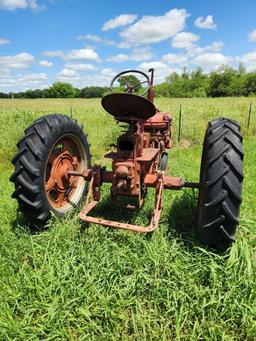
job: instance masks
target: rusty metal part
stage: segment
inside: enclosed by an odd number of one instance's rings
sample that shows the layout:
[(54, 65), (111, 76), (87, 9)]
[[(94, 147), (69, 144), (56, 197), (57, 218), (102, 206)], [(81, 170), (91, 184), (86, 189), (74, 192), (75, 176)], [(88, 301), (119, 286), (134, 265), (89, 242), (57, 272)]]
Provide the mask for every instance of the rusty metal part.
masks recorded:
[(73, 136), (67, 136), (61, 138), (54, 146), (51, 151), (47, 161), (47, 165), (45, 175), (45, 190), (49, 204), (55, 209), (61, 211), (65, 205), (69, 204), (72, 199), (77, 193), (82, 191), (84, 187), (84, 181), (79, 180), (75, 174), (68, 175), (69, 172), (80, 172), (83, 170), (85, 162), (83, 152)]
[(156, 109), (153, 103), (149, 100), (143, 97), (131, 94), (118, 93), (116, 94), (110, 94), (102, 98), (102, 105), (105, 110), (109, 113), (114, 116), (116, 120), (121, 121), (144, 120), (146, 120), (156, 114)]
[[(131, 94), (113, 94), (105, 96), (102, 100), (102, 104), (105, 110), (115, 117), (116, 120), (129, 123), (127, 130), (117, 139), (117, 143), (111, 147), (117, 149), (106, 154), (105, 157), (112, 159), (112, 170), (108, 171), (99, 166), (95, 166), (86, 172), (79, 174), (72, 170), (68, 172), (70, 178), (75, 175), (90, 181), (88, 194), (85, 205), (80, 214), (81, 219), (87, 222), (143, 233), (151, 232), (155, 230), (159, 223), (162, 208), (163, 190), (168, 189), (179, 190), (184, 187), (198, 188), (200, 184), (186, 182), (179, 177), (169, 176), (165, 175), (166, 164), (161, 165), (162, 156), (166, 154), (166, 149), (171, 148), (171, 130), (172, 118), (170, 114), (157, 110), (153, 103), (153, 81), (154, 71), (150, 70), (151, 74), (150, 87), (147, 99)], [(101, 194), (99, 189), (103, 183), (111, 183), (111, 199), (114, 204), (127, 208), (141, 207), (148, 188), (152, 187), (155, 188), (155, 198), (153, 214), (149, 226), (145, 227), (90, 216), (89, 213), (100, 201)], [(118, 200), (121, 197), (126, 197), (126, 201), (131, 201), (124, 204)], [(137, 202), (137, 206), (131, 202)]]
[(82, 177), (86, 180), (90, 180), (91, 176), (91, 170), (89, 169), (90, 170), (86, 170), (82, 172), (70, 170), (67, 171), (68, 176), (78, 176)]
[(146, 121), (144, 125), (144, 128), (152, 128), (157, 129), (166, 128), (166, 123), (172, 121), (172, 117), (168, 114), (163, 112), (157, 112), (157, 113)]
[(151, 68), (147, 71), (150, 73), (151, 73), (150, 78), (150, 87), (148, 91), (148, 96), (147, 98), (151, 101), (153, 102), (154, 100), (154, 70), (155, 69)]
[(150, 143), (154, 145), (155, 147), (160, 148), (164, 145), (164, 148), (168, 148), (167, 149), (171, 148), (171, 133), (172, 117), (170, 114), (163, 112), (157, 112), (154, 116), (148, 119), (144, 124), (144, 130), (145, 134), (146, 132), (150, 134)]
[[(184, 181), (183, 179), (179, 177), (175, 177), (163, 175), (163, 177), (164, 189), (168, 189), (179, 190), (183, 187), (184, 187)], [(156, 187), (156, 186), (158, 179), (158, 175), (156, 174), (147, 174), (144, 180), (145, 185), (149, 187)]]
[(155, 148), (145, 148), (143, 151), (142, 155), (137, 158), (137, 161), (140, 162), (148, 162), (153, 160), (158, 155), (159, 151), (159, 149)]
[[(132, 224), (125, 223), (94, 217), (88, 215), (89, 213), (99, 202), (98, 200), (93, 200), (87, 203), (82, 211), (80, 212), (79, 216), (84, 222), (98, 224), (108, 227), (118, 228), (128, 230), (139, 233), (144, 233), (153, 232), (158, 226), (161, 214), (162, 206), (162, 199), (164, 184), (163, 178), (163, 174), (159, 173), (158, 176), (158, 181), (156, 187), (155, 200), (155, 204), (153, 214), (149, 226), (145, 227)], [(90, 195), (91, 197), (91, 192)]]

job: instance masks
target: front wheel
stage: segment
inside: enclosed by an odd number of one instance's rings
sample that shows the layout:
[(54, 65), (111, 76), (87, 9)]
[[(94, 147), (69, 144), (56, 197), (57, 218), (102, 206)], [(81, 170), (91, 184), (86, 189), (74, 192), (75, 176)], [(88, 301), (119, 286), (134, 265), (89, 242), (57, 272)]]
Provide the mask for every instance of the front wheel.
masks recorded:
[(11, 162), (15, 165), (15, 170), (10, 179), (15, 184), (15, 190), (12, 196), (17, 199), (20, 211), (30, 218), (37, 221), (46, 221), (50, 216), (51, 212), (58, 216), (62, 216), (76, 206), (80, 201), (86, 190), (86, 183), (82, 177), (67, 174), (70, 171), (75, 171), (82, 172), (91, 167), (89, 147), (86, 137), (76, 121), (64, 115), (56, 114), (40, 117), (30, 127), (25, 130), (25, 136), (17, 143), (18, 152)]
[(236, 237), (236, 229), (239, 222), (239, 211), (242, 200), (243, 160), (242, 137), (240, 131), (240, 127), (236, 122), (223, 118), (211, 121), (208, 125), (205, 135), (201, 165), (199, 200), (199, 234), (202, 242), (212, 247), (221, 251), (227, 250)]

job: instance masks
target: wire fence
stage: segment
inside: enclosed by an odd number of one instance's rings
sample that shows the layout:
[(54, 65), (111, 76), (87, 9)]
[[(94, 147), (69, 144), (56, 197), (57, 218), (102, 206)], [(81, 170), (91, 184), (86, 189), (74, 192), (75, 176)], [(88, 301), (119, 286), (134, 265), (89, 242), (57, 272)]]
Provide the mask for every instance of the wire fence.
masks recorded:
[[(180, 104), (179, 106), (178, 115), (176, 115), (176, 124), (174, 124), (174, 128), (177, 128), (177, 133), (174, 133), (173, 139), (178, 143), (182, 143), (182, 141), (186, 140), (190, 142), (201, 142), (205, 131), (202, 126), (202, 123), (207, 124), (206, 120), (202, 116), (202, 122), (200, 122), (200, 119), (195, 119), (197, 113), (193, 113), (193, 112), (190, 108), (186, 108), (186, 105)], [(256, 112), (256, 106), (251, 101), (246, 110), (241, 111), (240, 114), (229, 115), (213, 115), (213, 117), (208, 117), (208, 121), (215, 118), (220, 117), (226, 117), (235, 120), (240, 124), (242, 133), (245, 136), (256, 136), (256, 120), (255, 116)]]

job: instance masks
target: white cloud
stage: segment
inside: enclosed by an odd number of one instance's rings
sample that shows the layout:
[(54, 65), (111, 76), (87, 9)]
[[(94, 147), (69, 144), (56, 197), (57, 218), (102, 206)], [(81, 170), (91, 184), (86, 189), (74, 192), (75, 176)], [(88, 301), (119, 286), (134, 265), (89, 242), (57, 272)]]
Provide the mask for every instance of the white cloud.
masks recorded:
[(47, 51), (43, 52), (43, 55), (49, 57), (55, 57), (64, 58), (65, 54), (62, 50), (50, 50), (52, 51)]
[(117, 42), (113, 40), (106, 39), (102, 39), (102, 43), (108, 46), (114, 46), (120, 49), (127, 49), (131, 48), (131, 44), (130, 44), (126, 42), (120, 41), (122, 42)]
[(129, 42), (120, 41), (122, 42), (117, 42), (113, 40), (104, 39), (103, 38), (102, 43), (108, 46), (115, 46), (116, 48), (123, 49), (127, 49), (131, 48), (131, 44), (127, 43)]
[(101, 74), (96, 74), (94, 75), (86, 75), (83, 77), (78, 81), (76, 81), (72, 82), (73, 86), (75, 86), (79, 88), (82, 88), (88, 86), (109, 86), (110, 82), (113, 77), (114, 76), (110, 76)]
[(10, 10), (19, 9), (23, 9), (27, 8), (28, 5), (26, 0), (0, 0), (0, 7), (1, 9)]
[(123, 41), (119, 42), (113, 40), (102, 38), (100, 36), (89, 34), (85, 35), (81, 35), (77, 37), (77, 40), (85, 41), (88, 40), (92, 41), (96, 43), (100, 43), (109, 46), (113, 46), (120, 49), (127, 49), (131, 48), (131, 44), (127, 42)]
[(204, 18), (205, 17), (199, 17), (195, 20), (194, 25), (197, 27), (205, 29), (216, 29), (217, 27), (217, 26), (214, 22), (213, 16), (212, 15), (208, 15), (208, 16)]
[(39, 62), (39, 64), (40, 66), (48, 68), (53, 66), (53, 63), (46, 60), (43, 60)]
[(116, 43), (116, 47), (120, 48), (121, 49), (129, 49), (131, 46), (132, 45), (127, 42), (119, 42), (121, 43)]
[(220, 52), (222, 49), (224, 45), (223, 41), (215, 41), (211, 44), (206, 46), (205, 49), (206, 51), (215, 52)]
[(112, 62), (124, 62), (128, 60), (129, 60), (129, 56), (126, 54), (124, 54), (120, 53), (120, 54), (108, 57), (107, 60), (107, 61)]
[(107, 58), (107, 61), (114, 62), (136, 61), (146, 61), (152, 59), (153, 55), (153, 54), (150, 48), (148, 47), (144, 47), (146, 48), (134, 48), (130, 54), (123, 54), (121, 53), (117, 55)]
[(98, 73), (92, 73), (94, 74), (87, 73), (81, 76), (78, 72), (65, 68), (57, 75), (56, 79), (62, 81), (70, 83), (75, 87), (82, 88), (88, 86), (107, 86), (109, 85), (111, 80), (116, 73), (113, 69), (109, 68), (105, 68), (101, 69)]
[(29, 67), (34, 60), (34, 58), (31, 54), (23, 52), (15, 55), (0, 56), (0, 66), (1, 68), (12, 69), (21, 69)]
[(212, 52), (216, 53), (221, 51), (224, 45), (225, 44), (221, 41), (214, 41), (214, 42), (210, 44), (205, 46), (206, 47), (201, 47), (195, 44), (193, 44), (186, 49), (187, 50), (187, 54), (190, 58), (191, 57), (207, 52)]
[(107, 31), (114, 28), (126, 26), (126, 25), (131, 24), (137, 19), (137, 15), (126, 14), (122, 14), (108, 21), (103, 25), (102, 30), (103, 31)]
[(65, 52), (61, 50), (50, 51), (46, 51), (42, 54), (45, 56), (50, 57), (58, 57), (65, 60), (93, 60), (98, 61), (99, 59), (99, 57), (97, 53), (91, 48), (86, 48), (82, 49), (74, 49), (65, 53)]
[(57, 79), (60, 81), (72, 83), (80, 81), (80, 76), (78, 72), (77, 71), (66, 68), (65, 67), (62, 71), (57, 74)]
[(134, 61), (147, 61), (153, 58), (154, 56), (150, 48), (149, 47), (146, 47), (142, 48), (134, 48), (130, 56), (131, 60)]
[(38, 84), (39, 82), (47, 80), (47, 75), (44, 73), (34, 73), (32, 74), (22, 75), (18, 75), (18, 80), (21, 80), (27, 83), (29, 82), (31, 84)]
[(109, 68), (103, 68), (100, 73), (104, 76), (106, 76), (112, 78), (116, 75), (116, 73), (113, 69)]
[(0, 38), (0, 45), (3, 45), (10, 44), (10, 40), (4, 38)]
[(6, 92), (8, 88), (9, 90), (10, 91), (24, 91), (28, 89), (43, 88), (48, 86), (45, 84), (47, 79), (47, 75), (43, 73), (34, 73), (32, 74), (23, 75), (19, 74), (11, 77), (9, 76), (6, 77), (1, 79), (0, 88), (4, 89), (2, 90)]
[(76, 38), (79, 40), (88, 40), (93, 41), (97, 43), (101, 42), (102, 40), (99, 36), (90, 34), (86, 34), (88, 35), (81, 35)]
[(206, 53), (208, 52), (197, 55), (194, 59), (193, 62), (193, 63), (200, 66), (206, 66), (204, 67), (214, 68), (218, 67), (222, 65), (229, 64), (232, 60), (232, 58), (224, 55), (220, 53)]
[(123, 38), (129, 43), (136, 44), (140, 44), (157, 43), (167, 39), (173, 36), (184, 29), (186, 19), (189, 15), (185, 9), (173, 9), (160, 16), (143, 16), (139, 21), (125, 29), (125, 30), (119, 34)]
[(59, 74), (59, 76), (64, 77), (73, 77), (78, 76), (78, 74), (75, 70), (67, 69), (69, 68), (64, 68)]
[[(0, 77), (3, 78), (11, 76), (10, 75), (10, 70), (1, 68), (0, 71)], [(1, 85), (1, 81), (0, 83)]]
[(117, 44), (114, 40), (104, 39), (103, 38), (102, 43), (103, 43), (108, 46), (116, 46)]
[(43, 5), (38, 4), (38, 2), (37, 2), (38, 0), (27, 0), (27, 4), (28, 6), (26, 7), (33, 9), (31, 10), (37, 11), (45, 9), (46, 7)]
[(225, 64), (231, 61), (230, 57), (227, 57), (219, 53), (225, 44), (221, 41), (214, 41), (214, 42), (204, 47), (201, 47), (196, 44), (193, 44), (186, 48), (186, 50), (182, 53), (174, 54), (176, 53), (169, 53), (162, 56), (162, 61), (172, 65), (176, 64), (181, 66), (198, 63), (201, 65), (199, 66), (208, 65), (213, 66)]
[(149, 62), (144, 62), (139, 65), (139, 67), (143, 69), (143, 70), (147, 70), (151, 68), (158, 69), (167, 69), (168, 67), (169, 66), (165, 64), (165, 63), (157, 61), (153, 61)]
[(72, 50), (66, 54), (66, 59), (71, 60), (99, 60), (99, 56), (98, 55), (93, 49), (89, 49), (85, 48), (85, 49)]
[(36, 0), (0, 0), (0, 9), (7, 10), (25, 9), (31, 9), (35, 11), (37, 11), (45, 8), (45, 6), (38, 4), (38, 1)]
[(64, 67), (72, 70), (81, 71), (91, 71), (97, 69), (96, 67), (90, 64), (78, 63), (80, 64), (66, 63)]
[(256, 30), (255, 30), (251, 32), (250, 32), (248, 36), (249, 40), (249, 41), (254, 42), (256, 42)]
[(197, 42), (200, 38), (199, 36), (194, 34), (190, 32), (181, 32), (179, 33), (173, 37), (172, 42), (172, 47), (175, 48), (186, 48), (190, 47), (193, 43)]
[(252, 71), (256, 71), (256, 51), (252, 52), (249, 53), (245, 54), (244, 54), (240, 57), (237, 58), (238, 62), (242, 62), (245, 67), (246, 67), (247, 71), (251, 72)]
[(156, 61), (152, 61), (150, 62), (144, 62), (138, 66), (138, 70), (139, 69), (147, 73), (150, 68), (154, 68), (155, 70), (155, 84), (165, 81), (166, 77), (170, 75), (170, 74), (174, 72), (180, 73), (183, 71), (179, 68), (174, 68), (162, 62)]
[(165, 55), (163, 55), (162, 60), (170, 64), (186, 64), (188, 61), (188, 59), (186, 55), (182, 54), (177, 54), (169, 53)]

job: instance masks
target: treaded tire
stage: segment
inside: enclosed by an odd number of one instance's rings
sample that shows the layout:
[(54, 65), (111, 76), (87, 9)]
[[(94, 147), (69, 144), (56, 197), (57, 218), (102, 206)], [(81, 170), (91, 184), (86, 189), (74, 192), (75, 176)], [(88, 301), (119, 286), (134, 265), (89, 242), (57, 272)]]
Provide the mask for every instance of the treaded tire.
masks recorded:
[(61, 212), (53, 207), (50, 203), (46, 194), (45, 187), (45, 177), (48, 158), (55, 144), (64, 136), (72, 136), (82, 148), (84, 157), (84, 167), (86, 163), (86, 168), (90, 168), (91, 164), (91, 159), (87, 139), (82, 130), (78, 125), (76, 121), (65, 115), (55, 114), (40, 117), (36, 120), (24, 131), (25, 136), (21, 138), (17, 144), (18, 152), (15, 156), (12, 161), (16, 169), (9, 180), (15, 184), (15, 190), (12, 195), (13, 198), (17, 199), (19, 207), (19, 211), (23, 212), (27, 217), (38, 222), (45, 222), (51, 216), (51, 212), (58, 216), (63, 216), (66, 212), (71, 210), (80, 200), (86, 191), (86, 183), (82, 184), (79, 190), (78, 197), (76, 197), (76, 202), (69, 206)]
[(199, 235), (202, 242), (220, 251), (227, 250), (236, 237), (236, 229), (239, 222), (239, 210), (242, 199), (243, 163), (243, 158), (242, 137), (240, 133), (240, 126), (234, 121), (224, 118), (219, 118), (208, 123), (208, 127), (205, 134), (201, 164), (199, 202)]

